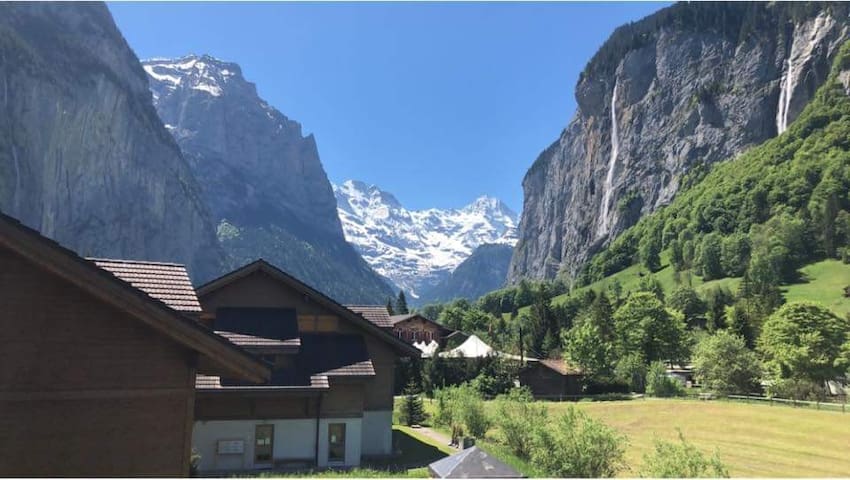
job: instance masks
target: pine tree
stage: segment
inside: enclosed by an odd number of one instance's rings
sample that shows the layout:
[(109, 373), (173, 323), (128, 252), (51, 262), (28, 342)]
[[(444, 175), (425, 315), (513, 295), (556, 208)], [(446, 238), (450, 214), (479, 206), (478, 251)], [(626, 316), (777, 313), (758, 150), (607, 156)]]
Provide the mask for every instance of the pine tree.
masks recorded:
[(387, 302), (386, 307), (387, 310), (389, 315), (395, 315), (394, 309), (393, 302), (391, 298), (388, 298)]
[(402, 315), (408, 314), (409, 312), (405, 296), (403, 290), (400, 290), (397, 299), (395, 307), (395, 314)]
[(402, 402), (401, 409), (401, 421), (408, 426), (418, 425), (424, 422), (426, 418), (422, 400), (416, 392), (416, 388), (412, 378), (405, 389), (405, 396)]

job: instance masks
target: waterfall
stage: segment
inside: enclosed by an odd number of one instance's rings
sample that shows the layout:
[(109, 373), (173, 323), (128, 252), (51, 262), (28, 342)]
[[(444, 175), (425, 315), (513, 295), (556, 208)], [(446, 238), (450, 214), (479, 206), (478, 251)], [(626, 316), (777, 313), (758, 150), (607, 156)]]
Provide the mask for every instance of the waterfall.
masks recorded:
[(786, 62), (786, 67), (782, 75), (780, 83), (780, 94), (776, 118), (777, 135), (782, 133), (787, 129), (788, 119), (788, 113), (793, 87), (793, 82), (791, 77), (792, 65), (790, 54)]
[(597, 232), (597, 237), (601, 237), (608, 233), (610, 220), (609, 219), (609, 212), (616, 161), (618, 154), (618, 130), (616, 112), (616, 108), (617, 88), (618, 82), (615, 81), (611, 99), (611, 152), (609, 160), (608, 168), (603, 188), (603, 195), (602, 202), (600, 206), (600, 221)]
[(792, 35), (791, 46), (786, 61), (786, 65), (780, 81), (780, 95), (777, 107), (776, 124), (778, 134), (782, 133), (788, 128), (790, 105), (794, 88), (801, 79), (804, 71), (818, 47), (835, 24), (834, 20), (825, 13), (821, 13), (814, 19), (796, 28)]

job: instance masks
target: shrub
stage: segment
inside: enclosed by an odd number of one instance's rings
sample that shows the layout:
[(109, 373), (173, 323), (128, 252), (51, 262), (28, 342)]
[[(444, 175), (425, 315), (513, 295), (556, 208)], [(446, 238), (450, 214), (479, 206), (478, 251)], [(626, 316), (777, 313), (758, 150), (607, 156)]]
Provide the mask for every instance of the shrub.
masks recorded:
[(624, 465), (625, 438), (618, 434), (611, 428), (571, 406), (564, 414), (540, 428), (534, 429), (534, 439), (531, 456), (532, 462), (553, 477), (613, 477)]
[(646, 393), (651, 396), (660, 397), (667, 397), (680, 396), (684, 394), (683, 385), (677, 380), (667, 375), (665, 365), (661, 362), (653, 362), (650, 366), (646, 378)]
[(483, 438), (491, 425), (491, 421), (486, 414), (483, 400), (475, 389), (468, 384), (465, 384), (457, 388), (458, 395), (455, 399), (459, 416), (468, 433), (474, 437), (479, 438)]
[(527, 387), (513, 389), (507, 394), (498, 397), (496, 403), (496, 413), (495, 423), (499, 428), (502, 442), (518, 457), (525, 460), (529, 459), (535, 429), (544, 427), (548, 414), (547, 409), (544, 405), (534, 403), (533, 398)]
[(483, 438), (491, 423), (485, 412), (483, 400), (475, 388), (467, 382), (459, 386), (442, 389), (435, 392), (435, 396), (437, 403), (436, 414), (434, 420), (439, 425), (450, 426), (454, 429), (461, 426), (474, 437)]
[(728, 471), (716, 453), (710, 458), (706, 458), (703, 453), (694, 446), (686, 441), (683, 435), (679, 431), (679, 442), (673, 442), (656, 439), (653, 452), (644, 455), (644, 464), (640, 471), (640, 477), (663, 478), (682, 478), (729, 477)]

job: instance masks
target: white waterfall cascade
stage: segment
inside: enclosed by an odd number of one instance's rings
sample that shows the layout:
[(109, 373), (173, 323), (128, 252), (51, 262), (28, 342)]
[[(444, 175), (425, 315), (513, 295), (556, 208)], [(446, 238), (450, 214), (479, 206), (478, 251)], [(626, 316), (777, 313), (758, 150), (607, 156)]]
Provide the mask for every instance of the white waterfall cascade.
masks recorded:
[(619, 82), (615, 82), (611, 99), (611, 152), (606, 176), (603, 188), (603, 196), (600, 208), (600, 221), (597, 231), (597, 237), (602, 237), (608, 233), (610, 226), (609, 212), (616, 162), (619, 147), (618, 130), (616, 111), (617, 87)]
[[(777, 134), (781, 134), (787, 129), (789, 121), (789, 113), (791, 100), (794, 89), (801, 79), (806, 68), (815, 50), (836, 22), (827, 13), (822, 13), (813, 19), (799, 27), (792, 35), (791, 47), (786, 60), (786, 64), (780, 82), (780, 93), (776, 118)], [(798, 43), (798, 39), (803, 41)]]

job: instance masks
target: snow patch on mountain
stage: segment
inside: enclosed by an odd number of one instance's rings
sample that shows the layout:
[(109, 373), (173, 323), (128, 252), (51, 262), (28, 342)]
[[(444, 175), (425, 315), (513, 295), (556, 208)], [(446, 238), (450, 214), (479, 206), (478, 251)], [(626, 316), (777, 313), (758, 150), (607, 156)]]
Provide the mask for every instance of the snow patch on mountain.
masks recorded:
[(356, 180), (349, 180), (340, 185), (333, 185), (339, 215), (346, 238), (378, 273), (388, 278), (416, 299), (425, 287), (434, 285), (447, 276), (480, 245), (497, 243), (516, 245), (518, 216), (498, 199), (487, 196), (480, 197), (470, 204), (460, 209), (444, 209), (408, 210), (390, 193)]

